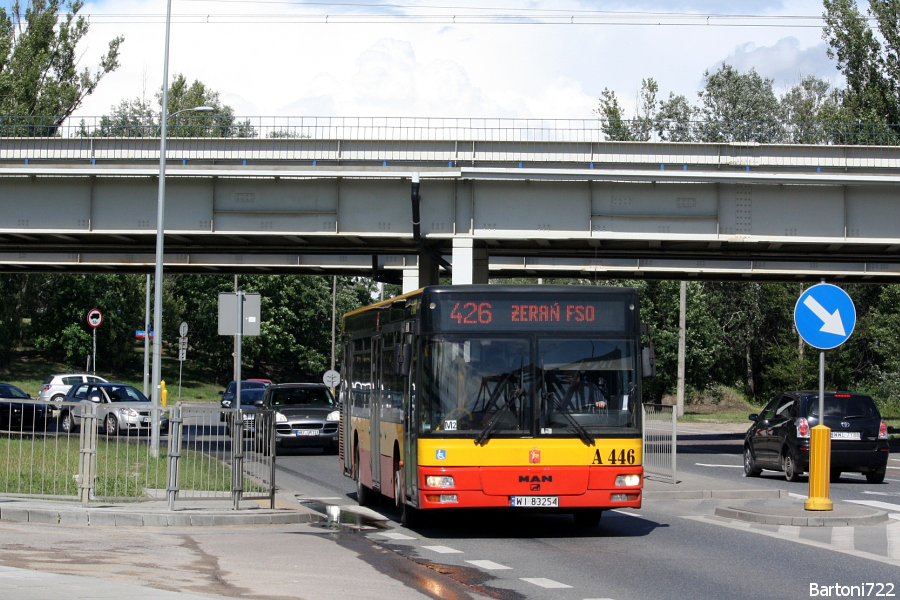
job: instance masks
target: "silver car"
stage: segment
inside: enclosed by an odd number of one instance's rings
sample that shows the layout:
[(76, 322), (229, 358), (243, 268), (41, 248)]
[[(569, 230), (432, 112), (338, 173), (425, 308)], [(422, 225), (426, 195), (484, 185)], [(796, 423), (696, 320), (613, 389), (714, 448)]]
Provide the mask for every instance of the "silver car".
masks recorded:
[[(66, 432), (74, 431), (79, 426), (85, 410), (84, 403), (91, 402), (97, 405), (98, 428), (110, 436), (118, 435), (121, 431), (127, 434), (138, 434), (151, 431), (151, 400), (131, 385), (116, 383), (83, 383), (72, 386), (65, 398), (65, 402), (82, 403), (75, 406), (63, 405), (60, 415), (60, 428)], [(169, 424), (166, 411), (160, 411), (160, 431), (167, 432)]]
[(98, 376), (84, 373), (66, 373), (51, 375), (42, 385), (37, 399), (44, 403), (51, 402), (58, 402), (62, 401), (66, 394), (73, 385), (81, 383), (104, 383), (108, 380)]

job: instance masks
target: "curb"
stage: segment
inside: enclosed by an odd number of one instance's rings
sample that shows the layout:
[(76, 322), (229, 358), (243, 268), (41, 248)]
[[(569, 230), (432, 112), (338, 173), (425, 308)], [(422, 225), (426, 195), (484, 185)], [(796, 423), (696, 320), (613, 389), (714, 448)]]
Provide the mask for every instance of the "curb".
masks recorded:
[(715, 498), (720, 499), (765, 499), (789, 497), (786, 491), (778, 489), (743, 489), (721, 490), (645, 490), (643, 494), (643, 500), (686, 500), (709, 499)]
[(0, 506), (0, 521), (68, 525), (134, 527), (143, 526), (162, 527), (256, 525), (302, 524), (321, 521), (321, 516), (310, 512), (287, 510), (241, 512), (230, 514), (226, 511), (137, 512), (131, 511), (95, 509), (72, 510), (48, 508), (36, 508), (4, 507)]
[(773, 525), (787, 525), (805, 527), (828, 527), (881, 525), (891, 521), (887, 512), (872, 509), (857, 515), (836, 515), (824, 516), (821, 511), (810, 511), (818, 513), (818, 516), (806, 516), (798, 514), (775, 514), (752, 510), (732, 507), (717, 507), (714, 514), (719, 517), (753, 523)]

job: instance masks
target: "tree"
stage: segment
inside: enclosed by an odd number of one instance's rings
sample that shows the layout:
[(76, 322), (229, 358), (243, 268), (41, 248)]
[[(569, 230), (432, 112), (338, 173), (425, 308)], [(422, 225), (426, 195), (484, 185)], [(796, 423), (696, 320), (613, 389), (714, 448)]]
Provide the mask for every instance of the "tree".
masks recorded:
[(843, 104), (853, 119), (863, 123), (890, 124), (900, 124), (900, 98), (898, 94), (898, 78), (900, 74), (900, 36), (897, 31), (900, 26), (900, 0), (870, 0), (868, 13), (873, 18), (878, 29), (877, 35), (869, 24), (869, 19), (860, 13), (855, 0), (824, 0), (824, 20), (823, 37), (829, 44), (828, 56), (836, 60), (838, 69), (845, 77), (847, 85), (843, 93)]
[(779, 105), (772, 86), (774, 80), (762, 77), (753, 69), (741, 75), (732, 65), (723, 64), (718, 71), (711, 73), (707, 70), (704, 74), (706, 81), (704, 88), (698, 94), (700, 105), (697, 112), (699, 118), (705, 122), (701, 129), (703, 141), (715, 142), (754, 141), (762, 143), (772, 141), (773, 131), (779, 119)]
[(839, 91), (832, 88), (828, 82), (809, 74), (781, 97), (779, 101), (781, 120), (794, 126), (786, 142), (804, 144), (827, 143), (832, 140), (833, 127), (847, 118), (841, 106)]
[(4, 134), (27, 135), (52, 135), (58, 126), (79, 107), (83, 100), (95, 90), (103, 76), (119, 67), (119, 47), (125, 38), (120, 36), (111, 40), (107, 51), (100, 59), (100, 65), (93, 71), (87, 67), (79, 70), (76, 48), (89, 29), (88, 21), (78, 14), (85, 2), (80, 0), (30, 0), (23, 13), (20, 1), (14, 0), (10, 13), (0, 7), (0, 113), (11, 116), (36, 117), (48, 117), (45, 121), (27, 130), (9, 129), (10, 124), (3, 128)]
[[(171, 115), (184, 110), (204, 106), (212, 107), (214, 111), (208, 116), (195, 113), (182, 114), (167, 123), (167, 134), (173, 137), (251, 137), (254, 132), (248, 120), (236, 124), (233, 109), (221, 102), (219, 92), (212, 90), (197, 79), (189, 85), (187, 80), (183, 74), (176, 74), (168, 90), (167, 114)], [(158, 104), (162, 106), (162, 89), (156, 95)]]
[(600, 117), (602, 130), (609, 140), (614, 141), (629, 141), (633, 139), (630, 123), (625, 120), (623, 108), (619, 105), (615, 92), (614, 92), (605, 87), (601, 94), (600, 103), (599, 107), (594, 111)]
[[(256, 133), (248, 120), (236, 123), (233, 108), (221, 102), (219, 92), (213, 90), (198, 80), (190, 84), (183, 74), (176, 74), (169, 88), (167, 116), (198, 107), (210, 107), (214, 110), (210, 113), (183, 112), (167, 120), (167, 137), (252, 137)], [(143, 96), (121, 102), (110, 109), (110, 114), (102, 117), (93, 131), (82, 120), (80, 134), (101, 137), (154, 137), (159, 135), (161, 115), (162, 88), (156, 92), (155, 106)]]

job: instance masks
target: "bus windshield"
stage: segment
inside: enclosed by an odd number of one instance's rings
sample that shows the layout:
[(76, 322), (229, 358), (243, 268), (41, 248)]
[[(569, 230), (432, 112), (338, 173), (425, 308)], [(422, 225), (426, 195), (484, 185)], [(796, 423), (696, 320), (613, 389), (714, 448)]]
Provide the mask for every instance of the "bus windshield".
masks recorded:
[(439, 432), (447, 434), (479, 432), (490, 426), (490, 432), (519, 433), (532, 433), (532, 395), (533, 380), (529, 339), (502, 337), (485, 337), (477, 340), (431, 339), (425, 345), (423, 354), (424, 398), (421, 433)]
[(430, 338), (423, 347), (423, 399), (420, 426), (421, 434), (456, 436), (474, 436), (476, 442), (483, 443), (494, 435), (580, 437), (591, 444), (595, 435), (634, 429), (637, 425), (634, 420), (636, 387), (632, 341), (578, 337), (503, 336), (466, 339), (447, 336)]
[(542, 373), (539, 427), (542, 433), (549, 434), (565, 431), (577, 431), (581, 428), (597, 433), (609, 428), (634, 428), (635, 403), (640, 400), (634, 397), (636, 386), (632, 345), (623, 340), (560, 339), (542, 339), (538, 341), (538, 367)]

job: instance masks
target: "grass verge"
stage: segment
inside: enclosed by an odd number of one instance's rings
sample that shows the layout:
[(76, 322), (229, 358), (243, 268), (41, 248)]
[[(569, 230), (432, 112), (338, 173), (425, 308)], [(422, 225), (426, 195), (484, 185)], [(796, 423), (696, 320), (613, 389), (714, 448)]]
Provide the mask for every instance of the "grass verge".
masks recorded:
[[(79, 442), (78, 437), (36, 436), (0, 436), (0, 493), (53, 495), (78, 497), (79, 492), (77, 476), (79, 470)], [(151, 457), (147, 444), (116, 439), (110, 440), (99, 438), (97, 449), (97, 476), (94, 492), (95, 497), (124, 498), (145, 498), (147, 489), (165, 489), (167, 480), (167, 449), (160, 448), (159, 457)], [(207, 491), (229, 491), (231, 487), (231, 467), (207, 454), (191, 450), (183, 450), (179, 464), (180, 488)]]

